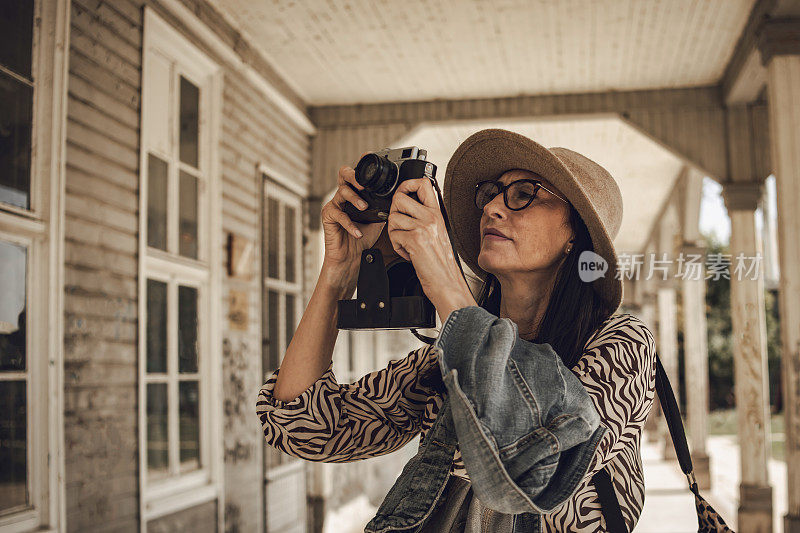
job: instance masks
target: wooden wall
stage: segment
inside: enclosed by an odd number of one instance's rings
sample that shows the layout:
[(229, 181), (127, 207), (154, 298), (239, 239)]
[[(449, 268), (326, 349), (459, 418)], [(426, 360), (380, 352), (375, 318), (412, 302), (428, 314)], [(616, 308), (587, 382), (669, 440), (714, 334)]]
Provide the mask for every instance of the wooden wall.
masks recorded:
[[(222, 177), (223, 238), (229, 231), (255, 243), (257, 252), (253, 257), (253, 272), (259, 272), (261, 237), (259, 222), (260, 196), (263, 191), (257, 167), (261, 162), (297, 183), (306, 183), (310, 178), (310, 138), (300, 130), (246, 81), (234, 73), (227, 73), (224, 80), (223, 97), (223, 124), (220, 146)], [(263, 511), (263, 452), (265, 445), (259, 421), (255, 413), (256, 396), (262, 384), (261, 353), (261, 288), (258, 273), (249, 281), (223, 277), (223, 309), (227, 317), (229, 291), (242, 291), (249, 296), (248, 330), (244, 331), (231, 329), (226, 322), (223, 328), (223, 365), (225, 484), (225, 528), (229, 531), (261, 531), (261, 519)]]
[(65, 401), (66, 522), (68, 531), (136, 530), (139, 513), (137, 375), (137, 302), (138, 190), (140, 82), (142, 36), (140, 7), (126, 0), (105, 3), (88, 0), (73, 0), (71, 9), (66, 170), (65, 265), (65, 337), (64, 341)]
[[(139, 466), (137, 315), (139, 154), (143, 5), (139, 0), (72, 0), (67, 140), (65, 251), (65, 431), (67, 530), (72, 531), (136, 531), (139, 527)], [(257, 244), (253, 279), (244, 282), (223, 278), (223, 313), (228, 314), (227, 297), (231, 289), (245, 291), (251, 298), (247, 331), (231, 330), (226, 319), (222, 327), (222, 358), (223, 390), (221, 426), (214, 431), (224, 433), (224, 510), (206, 504), (149, 522), (148, 531), (172, 531), (193, 523), (192, 530), (215, 530), (217, 513), (223, 513), (226, 531), (261, 531), (263, 514), (262, 436), (255, 410), (256, 395), (261, 383), (260, 287), (258, 274), (260, 186), (257, 163), (266, 163), (294, 181), (306, 183), (310, 180), (310, 138), (286, 117), (238, 71), (225, 67), (223, 86), (222, 133), (219, 149), (223, 216), (220, 242), (231, 231)], [(225, 42), (237, 43), (238, 35), (200, 1), (184, 0)], [(259, 58), (246, 46), (237, 47), (247, 63), (258, 64)], [(297, 103), (300, 99), (278, 83), (288, 100)], [(257, 65), (267, 79), (277, 82), (262, 63)]]

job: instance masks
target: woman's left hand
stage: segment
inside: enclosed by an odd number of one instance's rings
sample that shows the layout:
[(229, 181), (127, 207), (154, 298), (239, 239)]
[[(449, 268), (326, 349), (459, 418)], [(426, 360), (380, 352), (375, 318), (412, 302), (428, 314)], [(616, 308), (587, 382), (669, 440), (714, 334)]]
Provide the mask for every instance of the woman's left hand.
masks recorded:
[[(454, 258), (453, 252), (434, 188), (429, 179), (424, 177), (401, 182), (394, 194), (387, 223), (387, 230), (394, 249), (402, 258), (412, 262), (424, 292), (436, 308), (443, 323), (452, 310), (476, 304)], [(408, 195), (416, 192), (419, 202)]]

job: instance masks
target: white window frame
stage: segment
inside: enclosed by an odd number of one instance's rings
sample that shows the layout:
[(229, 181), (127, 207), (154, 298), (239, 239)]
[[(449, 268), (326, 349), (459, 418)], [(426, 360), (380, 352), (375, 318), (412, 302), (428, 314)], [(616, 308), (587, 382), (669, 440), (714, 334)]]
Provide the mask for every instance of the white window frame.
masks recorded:
[[(69, 2), (65, 0), (54, 2), (36, 0), (34, 6), (32, 61), (33, 93), (30, 210), (0, 203), (0, 240), (26, 247), (26, 368), (24, 372), (0, 374), (0, 379), (11, 380), (24, 377), (27, 383), (27, 436), (29, 509), (0, 517), (0, 533), (64, 530), (65, 511), (63, 393), (64, 194), (66, 112), (69, 38)], [(42, 27), (53, 31), (39, 31)]]
[[(287, 293), (296, 297), (294, 323), (298, 325), (305, 307), (303, 255), (303, 195), (300, 189), (294, 187), (288, 188), (282, 181), (276, 180), (262, 165), (260, 173), (263, 184), (263, 197), (265, 218), (262, 222), (262, 245), (263, 255), (262, 286), (261, 297), (264, 316), (269, 312), (266, 297), (267, 291), (274, 290), (279, 294), (278, 337), (278, 354), (284, 354), (288, 345), (286, 333), (287, 316), (285, 303)], [(278, 228), (274, 229), (278, 236), (278, 271), (279, 279), (269, 277), (266, 269), (267, 237), (263, 230), (266, 226), (268, 198), (273, 198), (279, 202), (280, 212), (278, 219)], [(285, 205), (295, 209), (295, 282), (285, 282), (286, 257), (285, 226)], [(265, 472), (275, 474), (277, 470), (299, 461), (287, 455), (268, 448), (266, 460), (272, 457), (280, 457), (280, 463), (271, 465), (265, 460)], [(276, 368), (261, 368), (264, 377), (273, 372)], [(267, 359), (262, 346), (262, 361)]]
[[(295, 308), (295, 323), (297, 324), (302, 316), (305, 305), (303, 287), (304, 283), (303, 252), (302, 240), (303, 236), (303, 199), (300, 195), (281, 186), (267, 175), (264, 175), (264, 200), (266, 213), (267, 198), (271, 197), (277, 200), (281, 206), (281, 214), (278, 218), (278, 227), (276, 231), (279, 236), (278, 265), (280, 279), (270, 278), (264, 268), (263, 275), (264, 291), (272, 289), (280, 294), (278, 307), (281, 312), (278, 321), (279, 343), (279, 353), (284, 353), (288, 345), (286, 334), (285, 295), (290, 294), (297, 298), (297, 304)], [(284, 205), (295, 209), (295, 282), (285, 282), (285, 260), (286, 254)], [(266, 254), (267, 240), (263, 234), (263, 249)], [(270, 373), (276, 369), (262, 369)], [(265, 312), (267, 311), (265, 301)]]
[[(221, 311), (221, 209), (219, 163), (222, 73), (218, 64), (210, 59), (148, 6), (145, 10), (144, 24), (140, 170), (139, 265), (139, 421), (140, 530), (145, 532), (147, 521), (215, 499), (221, 503), (223, 499), (223, 459), (221, 411)], [(168, 380), (177, 380), (169, 371), (177, 355), (177, 285), (186, 285), (198, 288), (198, 364), (200, 407), (200, 469), (159, 480), (147, 480), (147, 435), (146, 384), (165, 380), (148, 374), (146, 368), (147, 278), (168, 282)], [(200, 88), (198, 206), (198, 260), (178, 255), (176, 216), (178, 209), (179, 170), (189, 168), (179, 161), (177, 120), (178, 82), (182, 76)], [(167, 252), (149, 247), (147, 238), (148, 154), (152, 152), (169, 164), (167, 214)], [(149, 120), (159, 95), (151, 96), (151, 64), (155, 53), (170, 63), (171, 124), (168, 136), (171, 149), (167, 153), (156, 145), (155, 126)], [(168, 420), (177, 418), (177, 399), (168, 386)], [(178, 427), (168, 425), (170, 447), (176, 448)], [(172, 449), (170, 464), (172, 469), (176, 451)]]

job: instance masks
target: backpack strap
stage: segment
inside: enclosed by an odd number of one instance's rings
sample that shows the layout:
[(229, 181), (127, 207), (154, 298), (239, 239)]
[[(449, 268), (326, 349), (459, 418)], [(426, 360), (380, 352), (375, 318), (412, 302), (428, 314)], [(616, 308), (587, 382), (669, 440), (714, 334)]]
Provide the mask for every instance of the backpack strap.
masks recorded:
[[(656, 389), (681, 469), (689, 481), (690, 488), (693, 482), (693, 467), (683, 425), (675, 396), (667, 375), (656, 353)], [(617, 496), (614, 490), (609, 472), (605, 468), (595, 473), (592, 480), (599, 497), (609, 533), (628, 533), (626, 528)]]

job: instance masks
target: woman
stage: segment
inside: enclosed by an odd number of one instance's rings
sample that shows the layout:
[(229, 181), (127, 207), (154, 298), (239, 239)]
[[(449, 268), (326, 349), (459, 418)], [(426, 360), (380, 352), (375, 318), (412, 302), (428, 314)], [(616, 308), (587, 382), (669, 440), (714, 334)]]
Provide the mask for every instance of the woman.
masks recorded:
[[(338, 193), (322, 210), (325, 239), (325, 257), (319, 281), (280, 367), (261, 388), (257, 408), (267, 442), (291, 455), (314, 461), (346, 462), (394, 452), (421, 432), (421, 449), (439, 446), (446, 422), (436, 425), (443, 404), (451, 415), (458, 441), (451, 458), (446, 484), (431, 481), (432, 500), (401, 487), (413, 473), (406, 468), (367, 530), (391, 530), (385, 508), (411, 498), (420, 510), (414, 525), (424, 531), (522, 531), (522, 513), (533, 513), (545, 531), (608, 531), (593, 475), (604, 469), (610, 474), (627, 531), (633, 530), (645, 499), (639, 440), (655, 392), (655, 343), (649, 329), (635, 316), (615, 313), (623, 295), (612, 240), (621, 225), (622, 199), (614, 179), (598, 164), (566, 148), (546, 148), (519, 134), (490, 128), (472, 135), (459, 146), (447, 166), (444, 194), (457, 252), (484, 283), (476, 303), (458, 268), (432, 185), (426, 179), (403, 182), (395, 194), (387, 224), (355, 225), (340, 209), (346, 200), (360, 208), (360, 199), (346, 183), (359, 188), (351, 168), (340, 168)], [(336, 383), (330, 358), (336, 337), (336, 301), (353, 295), (361, 252), (375, 243), (385, 226), (392, 250), (413, 263), (424, 291), (436, 308), (443, 325), (435, 346), (424, 346), (349, 385)], [(603, 268), (602, 274), (578, 267), (588, 263)], [(520, 464), (519, 458), (531, 458), (531, 465)], [(426, 438), (433, 427), (438, 436)], [(407, 196), (414, 191), (420, 202)]]

